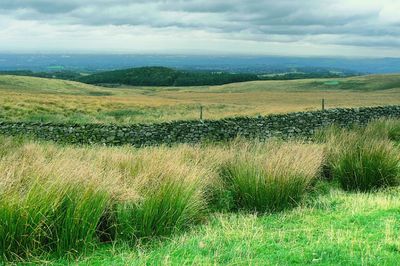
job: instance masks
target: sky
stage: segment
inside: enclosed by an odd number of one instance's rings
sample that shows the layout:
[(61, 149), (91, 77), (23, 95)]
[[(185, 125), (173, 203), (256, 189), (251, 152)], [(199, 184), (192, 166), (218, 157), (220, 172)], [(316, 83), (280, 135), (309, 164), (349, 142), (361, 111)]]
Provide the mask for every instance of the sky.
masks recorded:
[(108, 0), (0, 0), (0, 52), (81, 53), (126, 53), (149, 54), (217, 54), (309, 56), (400, 57), (400, 0), (262, 0), (258, 1), (244, 0)]

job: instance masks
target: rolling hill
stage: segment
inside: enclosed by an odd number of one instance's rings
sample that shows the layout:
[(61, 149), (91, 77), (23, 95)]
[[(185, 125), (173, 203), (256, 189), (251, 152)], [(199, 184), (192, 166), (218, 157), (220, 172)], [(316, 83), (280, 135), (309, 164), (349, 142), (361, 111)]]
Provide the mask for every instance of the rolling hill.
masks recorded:
[(0, 76), (0, 120), (88, 123), (115, 123), (119, 124), (134, 123), (146, 123), (188, 119), (198, 119), (200, 105), (204, 106), (204, 118), (209, 119), (216, 119), (234, 116), (251, 116), (300, 111), (317, 110), (321, 108), (321, 98), (326, 99), (326, 108), (341, 107), (368, 106), (400, 104), (400, 73), (392, 75), (375, 75), (346, 78), (324, 79), (314, 79), (283, 81), (254, 81), (215, 86), (162, 87), (158, 86), (123, 86), (116, 88), (107, 88), (70, 81), (40, 78), (16, 76)]
[(92, 95), (96, 96), (105, 95), (110, 95), (110, 92), (107, 92), (102, 88), (78, 82), (65, 80), (44, 78), (23, 76), (7, 75), (0, 75), (0, 90), (5, 91), (25, 93), (32, 93), (55, 94), (85, 95)]
[(105, 87), (117, 87), (121, 85), (142, 86), (163, 86), (167, 87), (176, 86), (192, 86), (221, 85), (240, 82), (263, 80), (290, 80), (320, 78), (340, 78), (358, 75), (350, 72), (335, 71), (323, 68), (283, 69), (279, 72), (269, 73), (256, 73), (244, 72), (234, 73), (225, 71), (207, 70), (200, 71), (188, 70), (181, 70), (164, 67), (141, 67), (139, 68), (122, 69), (100, 72), (93, 71), (85, 72), (66, 70), (59, 70), (36, 72), (29, 70), (0, 71), (0, 75), (9, 75), (35, 77), (69, 80), (77, 81), (89, 84), (99, 85)]
[(195, 86), (208, 85), (220, 85), (230, 83), (255, 80), (259, 80), (258, 76), (254, 74), (235, 74), (220, 72), (198, 72), (182, 71), (164, 67), (144, 67), (140, 68), (135, 68), (102, 72), (78, 78), (77, 80), (84, 83), (93, 84), (118, 84), (138, 86)]

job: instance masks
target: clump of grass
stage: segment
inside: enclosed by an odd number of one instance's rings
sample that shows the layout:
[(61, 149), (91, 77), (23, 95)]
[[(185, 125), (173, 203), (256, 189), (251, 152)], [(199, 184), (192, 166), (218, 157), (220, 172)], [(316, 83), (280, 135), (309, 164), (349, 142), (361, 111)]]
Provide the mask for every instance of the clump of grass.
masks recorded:
[[(48, 253), (61, 255), (68, 254), (75, 254), (79, 251), (86, 250), (100, 241), (112, 241), (117, 240), (133, 242), (139, 239), (163, 236), (182, 230), (200, 221), (204, 220), (208, 211), (208, 197), (206, 191), (214, 177), (211, 168), (206, 166), (210, 159), (202, 159), (207, 154), (198, 148), (184, 145), (175, 148), (159, 147), (155, 148), (133, 149), (129, 147), (110, 148), (102, 147), (80, 148), (41, 143), (28, 142), (17, 146), (10, 146), (14, 152), (7, 153), (0, 161), (0, 211), (4, 216), (0, 216), (1, 233), (8, 238), (0, 239), (4, 245), (0, 246), (0, 253), (9, 260)], [(20, 225), (15, 230), (9, 225)], [(21, 223), (9, 222), (13, 219)]]
[(265, 212), (278, 211), (292, 206), (298, 204), (320, 173), (320, 169), (323, 158), (322, 148), (318, 146), (309, 146), (296, 143), (288, 144), (276, 144), (271, 147), (263, 147), (267, 149), (260, 153), (260, 146), (244, 150), (222, 168), (222, 176), (225, 182), (226, 189), (231, 192), (235, 208), (259, 212)]
[(27, 257), (31, 254), (37, 255), (40, 252), (44, 252), (43, 247), (43, 243), (49, 232), (46, 232), (46, 227), (48, 215), (52, 207), (49, 203), (49, 195), (42, 190), (39, 186), (33, 186), (31, 189), (24, 197), (18, 198), (19, 195), (7, 195), (3, 193), (1, 196), (0, 205), (0, 252), (3, 258), (10, 260), (14, 260)]
[(135, 116), (139, 115), (143, 115), (144, 113), (144, 111), (139, 109), (119, 109), (117, 110), (109, 111), (105, 113), (105, 115), (112, 116), (116, 118), (116, 119), (120, 119), (124, 117)]
[(379, 139), (371, 137), (365, 134), (360, 134), (357, 132), (349, 132), (343, 131), (330, 139), (329, 144), (329, 165), (334, 179), (339, 181), (344, 190), (368, 191), (399, 184), (399, 172), (400, 156), (399, 152), (393, 145), (393, 143), (386, 139)]
[(339, 136), (344, 132), (352, 132), (370, 138), (368, 139), (388, 140), (397, 142), (400, 141), (400, 119), (380, 119), (372, 121), (366, 125), (361, 126), (359, 125), (354, 125), (350, 128), (346, 129), (341, 128), (336, 125), (331, 126), (322, 130), (317, 131), (314, 137), (315, 140), (319, 142), (328, 142), (333, 139)]
[(76, 151), (72, 154), (72, 149), (66, 149), (52, 145), (32, 143), (29, 142), (11, 147), (12, 151), (0, 159), (0, 257), (10, 261), (21, 260), (34, 256), (51, 253), (61, 256), (78, 253), (94, 246), (97, 242), (97, 235), (96, 228), (109, 202), (110, 196), (105, 183), (100, 179), (101, 173), (89, 165), (81, 162)]
[(374, 121), (367, 125), (365, 129), (362, 133), (367, 135), (369, 138), (386, 139), (390, 139), (388, 140), (399, 142), (400, 140), (400, 120), (392, 119), (383, 119), (375, 121)]
[(151, 189), (152, 194), (145, 197), (140, 202), (136, 203), (125, 202), (121, 204), (117, 204), (115, 211), (116, 231), (117, 239), (132, 241), (134, 242), (139, 239), (154, 237), (167, 236), (177, 231), (180, 231), (202, 220), (206, 209), (206, 203), (199, 190), (193, 185), (189, 185), (172, 180), (163, 182), (158, 188)]
[[(169, 150), (168, 156), (163, 149), (153, 150), (152, 153), (145, 153), (139, 156), (142, 160), (140, 165), (136, 165), (135, 170), (131, 171), (130, 182), (135, 182), (139, 196), (133, 200), (124, 200), (116, 204), (114, 216), (116, 235), (117, 239), (132, 241), (134, 242), (139, 239), (152, 237), (167, 236), (174, 232), (182, 230), (204, 219), (205, 214), (207, 210), (207, 199), (205, 193), (205, 187), (207, 183), (207, 173), (195, 165), (186, 165), (182, 160), (182, 151), (176, 150)], [(154, 157), (151, 159), (144, 159), (149, 155)]]
[(95, 243), (97, 225), (108, 203), (108, 194), (89, 184), (64, 184), (60, 181), (49, 183), (43, 183), (37, 180), (30, 187), (26, 187), (21, 191), (7, 191), (1, 195), (0, 204), (0, 254), (8, 260), (17, 260), (50, 252), (59, 255), (64, 255), (68, 253), (74, 253), (87, 249)]
[(13, 138), (2, 136), (4, 135), (0, 135), (0, 159), (5, 156), (6, 156), (12, 152), (16, 149), (22, 146), (25, 142), (24, 138), (22, 137), (13, 137)]

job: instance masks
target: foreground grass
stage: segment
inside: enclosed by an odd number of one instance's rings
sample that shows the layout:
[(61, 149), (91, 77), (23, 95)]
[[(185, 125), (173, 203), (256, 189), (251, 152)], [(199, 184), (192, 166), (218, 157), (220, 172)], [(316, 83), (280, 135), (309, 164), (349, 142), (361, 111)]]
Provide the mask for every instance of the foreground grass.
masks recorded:
[(367, 126), (345, 130), (333, 127), (320, 133), (313, 143), (296, 140), (287, 142), (272, 140), (264, 142), (238, 140), (225, 144), (181, 145), (173, 147), (151, 147), (140, 149), (129, 147), (78, 147), (0, 137), (0, 251), (3, 259), (9, 262), (32, 263), (99, 265), (186, 264), (328, 264), (394, 265), (400, 254), (400, 189), (397, 185), (400, 178), (399, 120), (375, 121)]
[(103, 88), (75, 82), (27, 77), (7, 76), (0, 76), (0, 120), (23, 120), (33, 121), (56, 122), (99, 123), (123, 123), (156, 122), (189, 119), (198, 119), (200, 104), (204, 106), (204, 118), (209, 119), (216, 119), (235, 116), (251, 116), (300, 111), (320, 110), (321, 106), (321, 99), (326, 98), (326, 107), (350, 107), (398, 104), (400, 100), (400, 75), (378, 75), (374, 76), (356, 77), (342, 79), (335, 79), (334, 85), (329, 85), (329, 79), (317, 79), (286, 81), (264, 81), (237, 83), (220, 86), (215, 86), (167, 88), (161, 87), (135, 87)]
[(70, 261), (66, 260), (50, 260), (51, 264), (104, 265), (208, 265), (213, 264), (248, 265), (291, 265), (295, 264), (306, 265), (312, 264), (321, 265), (396, 265), (400, 259), (400, 194), (398, 189), (387, 190), (376, 193), (348, 193), (332, 188), (327, 194), (319, 196), (308, 203), (293, 210), (282, 213), (260, 216), (248, 214), (217, 214), (212, 217), (210, 222), (187, 233), (179, 235), (163, 241), (140, 245), (136, 248), (120, 245), (102, 245), (98, 251), (87, 256)]

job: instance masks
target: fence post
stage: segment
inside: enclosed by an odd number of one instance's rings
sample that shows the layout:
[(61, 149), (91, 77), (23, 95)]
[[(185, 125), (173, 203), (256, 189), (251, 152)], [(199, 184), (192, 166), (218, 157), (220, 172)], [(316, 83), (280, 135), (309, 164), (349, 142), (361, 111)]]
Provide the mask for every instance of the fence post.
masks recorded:
[(203, 118), (203, 107), (204, 106), (200, 105), (200, 119), (202, 122)]
[(322, 102), (322, 111), (326, 110), (325, 109), (325, 100), (323, 97)]

